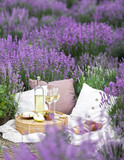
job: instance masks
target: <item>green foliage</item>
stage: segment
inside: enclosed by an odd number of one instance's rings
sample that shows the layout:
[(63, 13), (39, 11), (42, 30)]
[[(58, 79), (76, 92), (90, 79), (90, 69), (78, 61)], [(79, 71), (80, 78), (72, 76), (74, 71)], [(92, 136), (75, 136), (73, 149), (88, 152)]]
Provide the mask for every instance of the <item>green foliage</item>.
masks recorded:
[(91, 6), (91, 7), (87, 13), (77, 15), (75, 18), (75, 19), (77, 22), (81, 22), (82, 24), (85, 23), (89, 23), (95, 20), (93, 18), (93, 13), (94, 15), (96, 8), (95, 10), (95, 6)]
[(87, 74), (85, 80), (84, 78), (84, 82), (91, 86), (92, 87), (100, 90), (104, 90), (104, 85), (109, 86), (109, 84), (112, 80), (112, 82), (116, 82), (116, 71), (113, 69), (114, 70), (104, 69), (101, 67), (97, 68), (99, 67), (93, 67), (95, 68), (91, 71), (90, 67), (87, 71)]
[(0, 27), (0, 38), (4, 37), (3, 36), (3, 29), (1, 25)]
[(22, 39), (23, 33), (21, 32), (15, 31), (10, 33), (12, 36), (13, 41), (15, 38), (15, 36), (17, 36), (17, 40)]
[[(85, 83), (92, 87), (100, 90), (104, 90), (104, 85), (109, 86), (109, 84), (111, 81), (114, 82), (116, 81), (116, 72), (113, 68), (113, 70), (104, 69), (100, 67), (101, 68), (95, 67), (94, 68), (92, 71), (90, 67), (88, 67), (86, 68), (85, 66), (85, 70), (80, 78), (74, 85), (76, 97), (78, 97), (83, 85), (83, 83)], [(84, 72), (86, 73), (84, 77)]]
[(82, 88), (84, 81), (84, 77), (82, 75), (79, 80), (78, 78), (78, 82), (77, 80), (74, 84), (74, 87), (75, 91), (76, 99), (78, 99), (78, 97)]
[[(112, 106), (108, 112), (109, 115), (111, 120), (111, 125), (115, 127), (116, 127), (121, 124), (119, 123), (122, 122), (124, 123), (124, 98), (123, 100), (120, 96), (117, 100), (117, 103), (116, 101), (115, 105)], [(122, 133), (123, 135), (124, 137), (124, 133)], [(123, 127), (122, 129), (124, 129)]]
[(14, 118), (15, 113), (16, 113), (17, 108), (17, 104), (14, 99), (14, 95), (9, 95), (7, 92), (7, 86), (3, 85), (0, 85), (0, 125), (6, 121), (10, 119)]
[(46, 8), (48, 9), (44, 11), (44, 15), (52, 15), (52, 11), (51, 8)]
[(111, 26), (115, 28), (119, 28), (123, 27), (124, 15), (122, 20), (118, 19), (114, 19), (113, 21), (108, 19), (110, 18), (109, 17), (105, 17), (104, 19), (99, 20), (99, 22), (106, 23)]
[(107, 142), (109, 143), (103, 145), (100, 151), (100, 154), (101, 152), (105, 160), (114, 160), (116, 159), (112, 159), (115, 158), (117, 159), (115, 160), (119, 160), (123, 157), (123, 153), (124, 151), (122, 142), (118, 143), (120, 142), (116, 142), (115, 141), (111, 142)]
[(76, 57), (77, 58), (81, 56), (83, 51), (83, 47), (81, 43), (79, 41), (78, 43), (72, 46), (70, 46), (67, 44), (65, 44), (65, 45), (61, 47), (60, 51), (64, 51), (65, 55), (67, 55), (67, 57), (70, 53), (72, 57)]
[(93, 21), (93, 19), (91, 15), (89, 14), (84, 14), (76, 16), (76, 20), (77, 22), (81, 22), (82, 24), (85, 23), (91, 23), (89, 22)]
[(90, 42), (88, 45), (86, 42), (86, 46), (83, 47), (84, 49), (83, 53), (87, 53), (86, 52), (90, 54), (88, 55), (93, 55), (97, 56), (100, 52), (104, 52), (102, 53), (106, 52), (107, 44), (104, 44), (103, 46), (102, 41), (99, 41), (99, 45), (97, 44), (98, 40), (96, 39), (93, 40), (95, 41), (90, 41)]
[(0, 153), (2, 153), (3, 149), (2, 147), (3, 143), (3, 139), (0, 144)]
[(73, 4), (78, 2), (78, 0), (66, 0), (66, 4), (67, 8), (71, 8), (73, 5)]
[(123, 56), (124, 58), (124, 46), (123, 41), (118, 41), (118, 43), (116, 43), (112, 46), (111, 51), (111, 55), (114, 57), (118, 57), (120, 61), (122, 58)]
[(77, 59), (81, 57), (80, 56), (83, 54), (81, 53), (89, 53), (89, 55), (92, 55), (96, 56), (100, 54), (98, 53), (104, 52), (102, 53), (106, 52), (107, 46), (107, 44), (104, 44), (103, 46), (102, 41), (98, 43), (100, 44), (98, 46), (97, 41), (99, 40), (95, 39), (94, 41), (90, 41), (88, 45), (88, 43), (84, 41), (82, 45), (81, 42), (77, 42), (77, 43), (71, 46), (71, 45), (66, 44), (63, 46), (61, 46), (60, 51), (62, 51), (66, 54), (65, 55), (69, 56), (67, 55), (71, 54), (71, 56)]
[(41, 10), (36, 11), (38, 12), (33, 12), (32, 14), (32, 11), (29, 11), (29, 16), (32, 17), (32, 16), (37, 17), (39, 21), (41, 20), (43, 15), (43, 11)]

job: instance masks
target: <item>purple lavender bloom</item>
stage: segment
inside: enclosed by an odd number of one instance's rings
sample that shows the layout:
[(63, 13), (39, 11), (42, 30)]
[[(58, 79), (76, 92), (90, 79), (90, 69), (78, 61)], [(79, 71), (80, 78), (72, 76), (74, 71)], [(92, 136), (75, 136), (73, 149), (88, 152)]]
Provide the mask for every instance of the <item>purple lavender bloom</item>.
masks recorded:
[(67, 12), (71, 15), (74, 16), (86, 14), (90, 11), (88, 10), (92, 10), (95, 6), (96, 2), (96, 0), (90, 0), (84, 1), (86, 0), (81, 0), (79, 1), (71, 7), (69, 11)]
[(123, 2), (119, 0), (118, 2), (118, 0), (114, 2), (104, 1), (106, 2), (102, 3), (97, 7), (96, 12), (94, 15), (94, 19), (97, 21), (102, 22), (106, 22), (115, 27), (117, 26), (120, 27), (123, 25), (124, 17), (124, 4)]
[[(102, 147), (98, 147), (98, 142), (97, 140), (91, 141), (89, 136), (86, 141), (85, 139), (80, 145), (76, 146), (73, 144), (68, 142), (66, 138), (70, 133), (67, 128), (63, 128), (63, 130), (58, 130), (58, 128), (56, 127), (51, 128), (47, 127), (46, 132), (46, 137), (40, 142), (36, 144), (38, 154), (37, 155), (37, 156), (31, 152), (28, 148), (26, 144), (20, 144), (20, 149), (15, 148), (14, 146), (13, 150), (14, 154), (13, 155), (13, 159), (20, 160), (24, 160), (28, 157), (30, 157), (30, 160), (34, 160), (38, 158), (38, 159), (53, 160), (53, 159), (58, 160), (68, 159), (75, 160), (87, 160), (85, 159), (92, 160), (104, 160), (108, 157), (115, 159), (114, 157), (119, 158), (117, 159), (122, 159), (124, 158), (123, 149), (123, 144), (119, 141), (115, 140), (111, 140), (111, 139), (108, 135), (104, 135), (106, 136), (106, 142), (105, 140)], [(9, 160), (6, 158), (9, 158), (5, 151), (5, 160)], [(117, 151), (118, 149), (118, 153)]]
[(115, 96), (123, 96), (124, 94), (124, 61), (123, 59), (122, 63), (119, 64), (119, 66), (116, 78), (116, 83), (114, 82), (110, 82), (109, 87), (109, 89), (106, 85), (105, 88), (105, 92), (108, 92), (106, 93), (111, 94)]
[(33, 41), (33, 43), (42, 45), (40, 46), (42, 47), (55, 48), (59, 51), (62, 51), (67, 55), (71, 54), (73, 58), (74, 57), (78, 56), (77, 57), (83, 53), (87, 52), (88, 53), (97, 55), (101, 52), (105, 52), (110, 46), (112, 43), (112, 37), (113, 31), (111, 27), (104, 23), (100, 23), (92, 22), (89, 24), (85, 24), (85, 22), (82, 26), (81, 24), (76, 22), (72, 17), (65, 17), (63, 16), (59, 18), (56, 21), (52, 23), (47, 26), (45, 24), (41, 29), (40, 27), (40, 32), (36, 29), (30, 33), (26, 33), (23, 38), (23, 40), (29, 40), (30, 42)]
[(26, 30), (30, 31), (35, 28), (35, 27), (38, 22), (37, 18), (31, 17), (33, 18), (29, 18), (29, 15), (28, 10), (24, 9), (25, 8), (21, 9), (18, 6), (17, 8), (13, 8), (12, 11), (11, 15), (7, 10), (6, 12), (6, 10), (0, 13), (1, 18), (2, 16), (2, 21), (0, 23), (2, 24), (0, 24), (3, 28), (4, 36), (6, 36), (10, 33), (15, 32), (20, 32), (22, 33), (26, 31)]
[[(38, 75), (40, 75), (43, 81), (51, 81), (55, 80), (72, 78), (76, 81), (80, 76), (81, 74), (79, 70), (75, 64), (75, 60), (70, 55), (68, 56), (61, 52), (58, 52), (54, 49), (40, 49), (38, 46), (34, 45), (30, 46), (27, 42), (28, 41), (20, 41), (17, 45), (15, 41), (13, 43), (10, 35), (7, 40), (3, 38), (0, 42), (1, 46), (0, 63), (2, 63), (6, 66), (8, 66), (8, 64), (11, 64), (12, 72), (11, 74), (16, 74), (12, 76), (14, 77), (19, 74), (19, 75), (21, 79), (24, 83), (26, 88), (28, 87), (28, 79), (30, 78), (34, 78)], [(2, 72), (5, 72), (5, 67), (4, 68), (3, 66)], [(5, 77), (5, 74), (4, 76), (1, 77)]]
[(26, 4), (32, 8), (35, 13), (39, 11), (41, 11), (45, 12), (50, 9), (54, 15), (55, 14), (56, 14), (57, 11), (63, 14), (67, 13), (68, 9), (66, 8), (66, 4), (62, 2), (60, 2), (56, 0), (41, 0), (43, 1), (38, 0), (32, 1), (34, 0), (14, 0), (12, 3), (11, 0), (5, 0), (3, 4), (4, 9), (5, 8), (15, 6), (15, 7), (19, 4), (21, 5)]
[(87, 53), (86, 53), (81, 56), (79, 62), (78, 60), (78, 64), (82, 70), (82, 71), (86, 71), (84, 70), (89, 66), (92, 71), (95, 70), (92, 68), (97, 67), (98, 69), (102, 68), (104, 71), (108, 69), (109, 70), (114, 70), (112, 69), (116, 70), (117, 69), (119, 64), (118, 59), (119, 58), (114, 58), (111, 56), (107, 56), (107, 53), (99, 53), (99, 55), (98, 56), (90, 55)]

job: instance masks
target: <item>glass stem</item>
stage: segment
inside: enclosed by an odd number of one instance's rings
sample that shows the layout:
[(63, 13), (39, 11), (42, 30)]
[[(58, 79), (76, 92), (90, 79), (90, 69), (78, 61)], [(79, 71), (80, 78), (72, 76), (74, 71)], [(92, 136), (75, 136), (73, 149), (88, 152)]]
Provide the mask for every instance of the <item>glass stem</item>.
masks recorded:
[(49, 105), (49, 111), (51, 111), (51, 102)]
[(56, 107), (56, 103), (54, 101), (54, 115), (56, 115), (55, 108)]
[(48, 110), (50, 110), (50, 104), (48, 102)]

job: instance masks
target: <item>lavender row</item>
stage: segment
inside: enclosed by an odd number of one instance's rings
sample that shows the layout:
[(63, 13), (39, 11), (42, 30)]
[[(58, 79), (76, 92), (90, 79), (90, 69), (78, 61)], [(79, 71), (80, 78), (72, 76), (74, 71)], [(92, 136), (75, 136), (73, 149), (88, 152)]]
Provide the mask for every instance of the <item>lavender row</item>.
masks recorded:
[(70, 56), (65, 56), (65, 54), (61, 52), (58, 52), (54, 49), (41, 49), (37, 46), (33, 45), (34, 46), (30, 46), (25, 42), (20, 40), (18, 45), (16, 42), (12, 42), (12, 37), (10, 36), (6, 39), (1, 39), (0, 42), (1, 46), (0, 50), (1, 54), (0, 54), (1, 72), (3, 79), (4, 80), (6, 76), (6, 69), (8, 68), (8, 64), (11, 64), (12, 70), (14, 73), (18, 73), (21, 77), (21, 79), (25, 84), (26, 90), (28, 87), (28, 82), (29, 78), (31, 78), (35, 79), (37, 75), (41, 75), (42, 80), (46, 81), (50, 81), (55, 80), (72, 78), (76, 81), (79, 76), (80, 78), (80, 73), (77, 66), (75, 64), (75, 60), (69, 55)]
[(39, 19), (41, 19), (43, 15), (54, 15), (58, 16), (63, 15), (71, 16), (77, 20), (81, 21), (82, 23), (85, 22), (90, 22), (96, 20), (100, 22), (104, 22), (109, 23), (109, 24), (114, 26), (115, 27), (121, 27), (123, 26), (124, 16), (124, 4), (123, 0), (118, 0), (112, 1), (114, 0), (108, 1), (110, 0), (98, 1), (101, 2), (97, 6), (98, 0), (90, 0), (84, 1), (86, 0), (75, 1), (71, 7), (71, 8), (68, 9), (65, 2), (61, 1), (53, 0), (49, 0), (43, 1), (45, 0), (40, 1), (38, 0), (34, 1), (30, 0), (22, 0), (24, 1), (18, 0), (14, 0), (12, 3), (10, 0), (6, 0), (1, 4), (5, 11), (6, 9), (10, 11), (11, 12), (13, 12), (13, 7), (17, 7), (26, 8), (29, 10), (29, 15), (31, 16), (35, 16)]

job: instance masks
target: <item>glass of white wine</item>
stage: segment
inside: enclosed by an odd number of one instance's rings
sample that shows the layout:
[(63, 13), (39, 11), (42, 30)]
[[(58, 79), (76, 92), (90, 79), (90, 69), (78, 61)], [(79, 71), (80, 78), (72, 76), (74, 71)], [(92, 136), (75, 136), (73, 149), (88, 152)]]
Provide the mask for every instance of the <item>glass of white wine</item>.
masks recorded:
[(59, 100), (60, 94), (59, 88), (54, 88), (56, 87), (52, 88), (53, 92), (53, 96), (54, 108), (54, 116), (55, 118), (59, 118), (59, 115), (55, 112), (56, 106), (56, 102)]
[(52, 101), (53, 103), (53, 90), (51, 89), (47, 89), (47, 91), (45, 97), (45, 102), (48, 103), (48, 110), (51, 110), (51, 106), (50, 108)]

